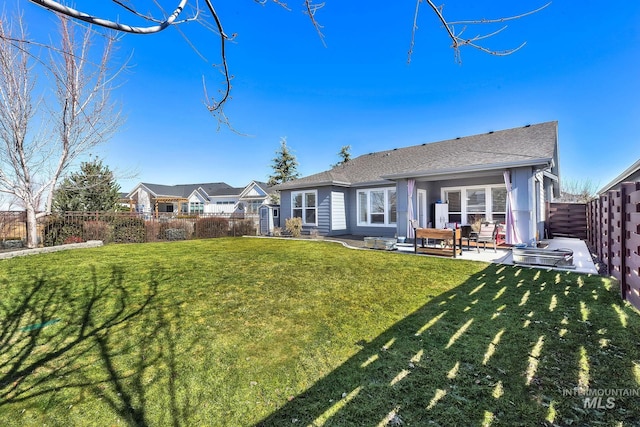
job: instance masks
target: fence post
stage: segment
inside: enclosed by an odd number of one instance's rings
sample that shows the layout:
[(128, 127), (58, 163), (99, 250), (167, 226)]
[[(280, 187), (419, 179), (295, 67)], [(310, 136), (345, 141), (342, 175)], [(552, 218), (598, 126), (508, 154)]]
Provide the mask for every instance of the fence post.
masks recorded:
[(607, 266), (610, 276), (613, 272), (612, 251), (613, 238), (612, 233), (612, 221), (613, 217), (612, 208), (612, 204), (613, 192), (611, 191), (607, 193), (606, 203), (607, 203), (605, 214), (606, 239), (607, 241), (606, 254)]
[(627, 198), (628, 190), (627, 186), (623, 183), (620, 190), (621, 208), (621, 225), (620, 223), (621, 231), (621, 251), (620, 270), (621, 268), (620, 281), (621, 295), (623, 300), (627, 300), (627, 256), (628, 258), (627, 249), (627, 213), (628, 203)]

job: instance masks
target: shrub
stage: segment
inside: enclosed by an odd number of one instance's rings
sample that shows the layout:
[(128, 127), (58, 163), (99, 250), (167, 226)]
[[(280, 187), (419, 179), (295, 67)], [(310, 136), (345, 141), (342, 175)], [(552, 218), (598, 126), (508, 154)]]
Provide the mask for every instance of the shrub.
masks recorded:
[(114, 217), (111, 224), (112, 228), (112, 241), (116, 243), (140, 243), (145, 242), (146, 235), (145, 222), (143, 219), (135, 217), (124, 217)]
[(207, 217), (198, 219), (195, 225), (195, 234), (197, 238), (210, 238), (228, 236), (229, 232), (229, 222), (226, 218), (218, 217)]
[(298, 217), (294, 217), (292, 218), (287, 218), (285, 222), (285, 228), (292, 236), (293, 237), (298, 237), (301, 235), (302, 227), (302, 219)]
[(192, 224), (184, 220), (173, 220), (175, 221), (164, 222), (159, 224), (159, 239), (170, 240), (185, 240), (192, 236)]
[(65, 219), (60, 217), (49, 217), (43, 228), (43, 234), (44, 238), (43, 243), (44, 246), (55, 246), (65, 244), (68, 238), (74, 237), (82, 236), (82, 224), (74, 221), (65, 221)]
[(232, 232), (234, 236), (256, 235), (256, 228), (253, 221), (244, 219), (246, 220), (237, 220), (233, 222), (232, 228)]
[(82, 237), (78, 236), (70, 236), (64, 240), (63, 244), (68, 244), (81, 243), (84, 241)]
[(109, 225), (106, 221), (98, 220), (87, 220), (82, 224), (83, 232), (83, 236), (85, 240), (100, 240), (106, 243), (109, 239)]
[(155, 220), (145, 220), (145, 226), (146, 242), (155, 242), (160, 240), (160, 224)]

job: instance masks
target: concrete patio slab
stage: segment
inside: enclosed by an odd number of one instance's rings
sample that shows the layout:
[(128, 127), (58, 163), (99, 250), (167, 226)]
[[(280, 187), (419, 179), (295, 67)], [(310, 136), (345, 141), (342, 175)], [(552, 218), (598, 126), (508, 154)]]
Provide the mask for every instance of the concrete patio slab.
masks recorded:
[[(573, 261), (576, 268), (569, 269), (560, 267), (555, 267), (531, 265), (525, 267), (571, 271), (589, 274), (598, 274), (598, 271), (593, 261), (591, 254), (584, 241), (578, 239), (568, 238), (555, 238), (544, 241), (549, 244), (548, 249), (569, 249), (573, 251)], [(486, 262), (509, 265), (514, 265), (512, 253), (510, 248), (499, 248), (494, 252), (493, 248), (482, 249), (478, 252), (476, 248), (467, 249), (465, 246), (463, 252), (457, 259), (461, 259)], [(398, 244), (398, 251), (414, 253), (413, 244)]]

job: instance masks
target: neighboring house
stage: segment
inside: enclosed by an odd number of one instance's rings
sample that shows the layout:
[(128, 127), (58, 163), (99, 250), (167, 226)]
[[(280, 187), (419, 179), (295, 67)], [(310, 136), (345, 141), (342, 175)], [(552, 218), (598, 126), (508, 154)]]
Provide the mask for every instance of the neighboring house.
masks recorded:
[(439, 222), (434, 213), (436, 202), (448, 202), (448, 215), (445, 222), (468, 224), (484, 219), (505, 222), (508, 242), (515, 243), (544, 235), (545, 202), (553, 200), (559, 193), (558, 142), (557, 121), (523, 127), (362, 155), (330, 170), (274, 186), (280, 193), (282, 223), (288, 217), (302, 217), (304, 231), (316, 230), (318, 234), (327, 236), (348, 234), (368, 236), (413, 236), (409, 221), (416, 218), (421, 228)]
[(640, 159), (632, 165), (597, 192), (601, 195), (606, 193), (611, 190), (616, 190), (620, 189), (620, 185), (624, 182), (635, 182), (640, 181)]
[(228, 214), (241, 212), (247, 214), (257, 214), (260, 206), (269, 202), (271, 191), (267, 184), (259, 181), (253, 181), (245, 187), (240, 188), (234, 187), (222, 182), (212, 183), (177, 185), (172, 186), (146, 183), (139, 183), (127, 196), (135, 211), (150, 214), (170, 213), (184, 215), (211, 214)]

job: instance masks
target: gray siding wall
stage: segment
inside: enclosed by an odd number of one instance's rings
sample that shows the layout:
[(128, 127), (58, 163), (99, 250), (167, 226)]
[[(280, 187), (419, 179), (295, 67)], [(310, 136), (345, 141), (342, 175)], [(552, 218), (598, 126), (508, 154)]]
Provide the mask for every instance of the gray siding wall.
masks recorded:
[[(303, 226), (303, 234), (309, 234), (313, 229), (317, 230), (318, 234), (325, 236), (343, 234), (350, 234), (348, 222), (347, 229), (334, 231), (331, 228), (331, 195), (332, 191), (346, 193), (345, 188), (335, 187), (306, 188), (304, 191), (317, 191), (317, 227), (307, 226)], [(291, 195), (292, 191), (289, 190), (280, 192), (280, 225), (284, 228), (286, 220), (292, 216)], [(347, 194), (345, 198), (347, 213), (347, 218), (349, 218), (350, 204), (350, 199)]]
[(287, 219), (291, 217), (291, 191), (280, 191), (280, 226), (284, 231), (285, 224)]
[[(392, 237), (396, 236), (398, 232), (398, 227), (357, 226), (357, 190), (368, 188), (388, 188), (394, 186), (384, 185), (386, 186), (380, 185), (377, 186), (354, 188), (350, 188), (348, 191), (347, 204), (350, 208), (347, 214), (348, 214), (349, 234), (361, 236), (380, 237)], [(400, 192), (396, 193), (398, 203), (403, 196), (406, 199), (406, 182), (405, 180), (404, 192), (402, 197)], [(404, 202), (405, 206), (404, 211), (406, 216), (406, 200)], [(406, 232), (402, 232), (401, 235), (405, 235)], [(400, 215), (398, 211), (398, 220)]]

